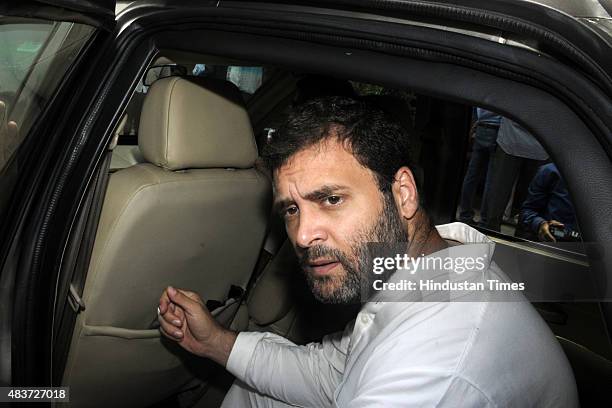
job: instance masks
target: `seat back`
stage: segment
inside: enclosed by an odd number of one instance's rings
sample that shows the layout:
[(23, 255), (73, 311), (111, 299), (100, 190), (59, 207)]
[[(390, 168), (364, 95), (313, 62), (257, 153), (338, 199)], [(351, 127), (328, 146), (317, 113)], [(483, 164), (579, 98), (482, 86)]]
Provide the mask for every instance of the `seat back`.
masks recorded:
[(286, 240), (258, 278), (249, 295), (245, 311), (240, 311), (248, 313), (248, 319), (240, 329), (246, 329), (254, 331), (269, 331), (283, 336), (298, 344), (304, 344), (321, 339), (324, 335), (343, 330), (346, 324), (354, 318), (360, 308), (359, 304), (344, 305), (334, 304), (324, 304), (316, 300), (307, 285), (290, 241)]
[(83, 294), (86, 309), (78, 315), (64, 377), (64, 384), (71, 386), (71, 400), (74, 406), (147, 406), (175, 393), (194, 377), (185, 364), (191, 357), (161, 337), (154, 326), (159, 296), (168, 285), (197, 291), (204, 299), (225, 300), (232, 285), (245, 287), (253, 271), (264, 239), (271, 200), (271, 188), (268, 180), (254, 168), (257, 152), (248, 116), (243, 106), (240, 91), (228, 82), (200, 79), (196, 83), (184, 78), (172, 77), (157, 81), (151, 87), (144, 102), (140, 125), (139, 147), (146, 161), (113, 173), (110, 177)]

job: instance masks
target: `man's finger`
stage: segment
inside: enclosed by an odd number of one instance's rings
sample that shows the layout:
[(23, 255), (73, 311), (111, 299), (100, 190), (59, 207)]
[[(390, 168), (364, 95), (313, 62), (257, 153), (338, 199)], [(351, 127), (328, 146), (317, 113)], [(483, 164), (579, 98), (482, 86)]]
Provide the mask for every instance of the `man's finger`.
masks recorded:
[(182, 293), (191, 299), (202, 305), (204, 305), (204, 303), (201, 297), (196, 292), (180, 289), (178, 289), (176, 290)]
[(557, 242), (555, 237), (554, 236), (550, 231), (550, 227), (551, 225), (556, 226), (562, 226), (564, 225), (555, 220), (550, 220), (552, 221), (548, 221), (545, 226), (545, 231), (547, 238), (551, 241), (556, 243)]
[(174, 314), (181, 322), (185, 320), (185, 314), (182, 308), (177, 306)]
[(549, 241), (556, 242), (556, 241), (555, 237), (551, 234), (548, 223), (544, 228), (544, 233), (546, 237)]
[(15, 142), (18, 138), (19, 134), (19, 128), (16, 122), (10, 120), (7, 124), (7, 130), (8, 140), (11, 141)]
[(164, 315), (168, 310), (169, 305), (171, 302), (167, 294), (167, 290), (163, 290), (161, 298), (160, 296), (159, 307), (159, 314)]
[(182, 292), (172, 287), (168, 287), (167, 292), (169, 296), (171, 301), (182, 308), (186, 315), (194, 315), (202, 310), (202, 304), (188, 296)]
[(160, 305), (158, 308), (158, 316), (163, 318), (167, 321), (178, 327), (182, 326), (184, 314), (177, 315), (174, 311), (177, 310), (174, 305), (169, 298), (166, 291), (164, 291), (160, 300)]
[(176, 340), (180, 340), (183, 336), (183, 332), (175, 326), (166, 321), (163, 317), (159, 316), (158, 320), (160, 324), (160, 328), (163, 329), (164, 334), (168, 335), (168, 337), (169, 337)]
[(168, 311), (165, 315), (160, 315), (160, 318), (164, 319), (167, 322), (177, 327), (181, 327), (183, 324), (183, 319), (176, 315)]
[(170, 334), (160, 327), (159, 330), (162, 335), (167, 338), (171, 340), (177, 342), (179, 342), (183, 339), (177, 338), (175, 337)]

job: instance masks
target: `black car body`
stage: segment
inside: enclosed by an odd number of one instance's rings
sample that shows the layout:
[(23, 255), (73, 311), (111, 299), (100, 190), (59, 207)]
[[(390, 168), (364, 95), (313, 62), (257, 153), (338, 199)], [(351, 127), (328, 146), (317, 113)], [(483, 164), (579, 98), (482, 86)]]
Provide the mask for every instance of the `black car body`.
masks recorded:
[[(18, 386), (61, 385), (77, 314), (85, 307), (80, 302), (106, 185), (110, 156), (108, 147), (141, 79), (158, 56), (172, 56), (177, 61), (197, 62), (198, 56), (214, 56), (223, 64), (245, 61), (254, 65), (277, 67), (282, 71), (326, 75), (394, 89), (407, 89), (425, 97), (420, 113), (428, 109), (441, 115), (422, 119), (448, 136), (450, 152), (460, 153), (437, 170), (441, 155), (434, 154), (422, 166), (435, 187), (425, 194), (438, 223), (453, 221), (468, 142), (454, 136), (469, 129), (469, 112), (458, 105), (485, 107), (517, 121), (537, 137), (564, 176), (573, 199), (584, 245), (584, 253), (537, 247), (535, 252), (526, 242), (489, 232), (498, 242), (555, 270), (567, 265), (584, 268), (586, 279), (595, 288), (590, 299), (575, 299), (589, 305), (588, 312), (579, 311), (573, 324), (571, 300), (556, 303), (560, 308), (543, 308), (542, 313), (560, 339), (573, 366), (583, 405), (610, 404), (612, 394), (604, 386), (612, 381), (610, 342), (612, 334), (612, 76), (612, 5), (611, 1), (511, 0), (369, 1), (136, 1), (115, 17), (115, 1), (44, 0), (0, 6), (3, 22), (67, 21), (78, 26), (80, 42), (45, 95), (35, 121), (20, 135), (17, 147), (2, 169), (0, 211), (0, 384)], [(249, 104), (256, 134), (265, 131), (267, 118), (288, 95), (270, 85), (268, 95), (276, 95), (274, 104), (255, 92)], [(131, 378), (126, 383), (141, 382), (132, 399), (148, 407), (184, 392), (183, 384), (152, 392), (149, 380)], [(104, 394), (104, 383), (100, 383), (99, 405), (117, 403), (116, 395)], [(13, 96), (17, 111), (22, 87)], [(216, 375), (206, 371), (201, 377), (208, 381)]]

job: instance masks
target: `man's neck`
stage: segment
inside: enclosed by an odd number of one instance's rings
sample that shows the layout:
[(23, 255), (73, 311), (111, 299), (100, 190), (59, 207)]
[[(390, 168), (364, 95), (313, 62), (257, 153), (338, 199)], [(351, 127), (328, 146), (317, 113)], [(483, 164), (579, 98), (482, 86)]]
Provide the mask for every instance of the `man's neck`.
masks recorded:
[(448, 243), (440, 236), (436, 228), (431, 224), (427, 215), (422, 212), (422, 209), (416, 216), (412, 233), (410, 234), (412, 237), (408, 251), (408, 255), (411, 257), (417, 257), (423, 255), (428, 255), (448, 247)]

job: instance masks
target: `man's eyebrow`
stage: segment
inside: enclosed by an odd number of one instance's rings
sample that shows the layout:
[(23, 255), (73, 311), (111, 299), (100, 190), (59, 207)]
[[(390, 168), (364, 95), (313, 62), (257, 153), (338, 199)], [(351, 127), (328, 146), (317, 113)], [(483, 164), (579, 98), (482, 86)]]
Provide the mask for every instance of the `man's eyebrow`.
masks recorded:
[[(340, 193), (348, 188), (348, 187), (340, 185), (334, 184), (325, 185), (304, 195), (304, 198), (309, 201), (319, 201), (331, 195)], [(283, 209), (295, 203), (295, 201), (291, 199), (280, 199), (273, 204), (273, 209), (275, 212), (279, 212)]]
[(343, 190), (347, 190), (347, 187), (340, 185), (332, 184), (334, 185), (325, 185), (309, 193), (305, 194), (305, 199), (309, 201), (318, 201), (323, 199), (331, 195), (339, 193)]

